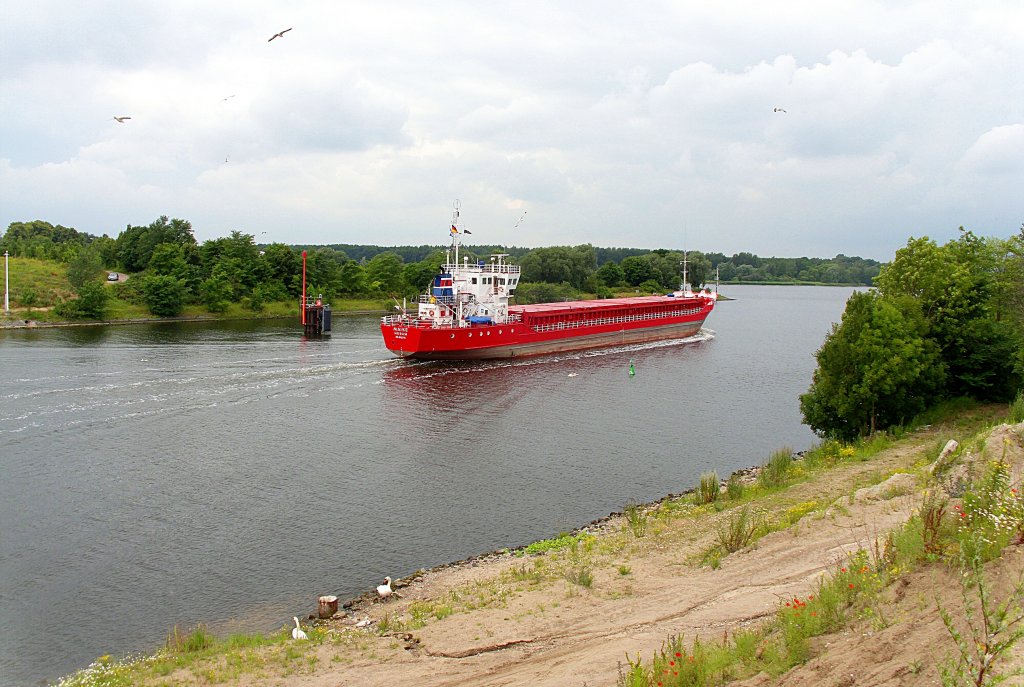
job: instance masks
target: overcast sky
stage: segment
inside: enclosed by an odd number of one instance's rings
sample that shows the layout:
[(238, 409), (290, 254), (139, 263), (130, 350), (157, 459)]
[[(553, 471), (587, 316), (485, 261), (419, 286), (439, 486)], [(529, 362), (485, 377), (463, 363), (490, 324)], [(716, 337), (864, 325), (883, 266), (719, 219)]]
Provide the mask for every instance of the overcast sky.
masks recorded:
[(240, 230), (263, 242), (303, 243), (444, 244), (455, 198), (462, 202), (461, 222), (475, 242), (535, 247), (579, 244), (826, 257), (841, 253), (886, 260), (913, 235), (948, 241), (962, 225), (984, 236), (1009, 237), (1024, 223), (1024, 7), (1020, 0), (960, 2), (616, 2), (575, 0), (542, 2), (293, 0), (289, 2), (5, 0), (0, 30), (0, 231), (11, 222), (39, 219), (110, 237), (163, 215), (190, 220), (199, 242)]

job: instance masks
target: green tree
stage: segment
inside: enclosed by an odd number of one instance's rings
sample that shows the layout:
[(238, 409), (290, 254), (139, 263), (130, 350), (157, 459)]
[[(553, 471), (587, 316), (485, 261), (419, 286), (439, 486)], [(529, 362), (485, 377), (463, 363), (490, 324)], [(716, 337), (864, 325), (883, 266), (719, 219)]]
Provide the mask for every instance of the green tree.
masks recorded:
[(444, 262), (444, 254), (440, 251), (434, 251), (423, 260), (418, 262), (406, 264), (403, 270), (403, 281), (406, 287), (404, 293), (409, 296), (423, 293), (429, 286), (434, 276), (438, 273), (439, 269)]
[(179, 315), (184, 307), (185, 299), (185, 284), (180, 280), (168, 275), (151, 275), (143, 278), (142, 283), (142, 290), (145, 304), (153, 314), (162, 317), (169, 317)]
[(370, 259), (365, 267), (366, 275), (371, 291), (380, 294), (400, 295), (403, 291), (403, 264), (401, 258), (395, 253), (388, 251), (377, 255)]
[(566, 282), (577, 289), (583, 288), (588, 279), (596, 273), (596, 253), (592, 245), (587, 244), (574, 247), (560, 246), (534, 249), (525, 255), (520, 262), (523, 280), (529, 282), (546, 282), (555, 284)]
[(657, 278), (657, 274), (650, 262), (642, 256), (631, 256), (622, 260), (621, 267), (624, 273), (626, 283), (631, 286), (637, 286), (648, 280)]
[(76, 298), (59, 302), (54, 309), (59, 316), (71, 319), (87, 319), (96, 320), (103, 319), (106, 313), (108, 298), (108, 293), (105, 285), (97, 281), (84, 283), (78, 290)]
[[(298, 296), (301, 290), (301, 256), (289, 246), (281, 243), (274, 243), (265, 248), (262, 258), (266, 266), (266, 280), (281, 284), (285, 288), (289, 290), (289, 295)], [(299, 284), (298, 289), (293, 285)], [(298, 276), (299, 281), (295, 282)]]
[(98, 251), (90, 247), (84, 247), (77, 251), (77, 255), (72, 259), (68, 266), (68, 280), (73, 287), (79, 289), (89, 281), (95, 281), (103, 266), (102, 259)]
[(1005, 272), (1005, 257), (1001, 259), (992, 244), (961, 228), (960, 238), (941, 246), (926, 237), (909, 240), (907, 246), (897, 251), (895, 259), (881, 270), (876, 282), (883, 296), (909, 296), (919, 303), (926, 322), (925, 336), (937, 345), (948, 372), (947, 394), (951, 396), (969, 396), (981, 400), (1005, 402), (1011, 400), (1021, 385), (1021, 372), (1015, 364), (1015, 352), (1019, 350), (1022, 342), (1019, 330), (996, 319), (995, 314), (999, 312), (997, 296), (1003, 292), (999, 275)]
[(115, 242), (118, 262), (127, 272), (139, 272), (147, 268), (157, 246), (163, 243), (177, 243), (190, 250), (194, 250), (196, 244), (191, 225), (187, 220), (177, 219), (169, 220), (166, 216), (162, 216), (147, 226), (129, 226), (118, 237)]
[(162, 243), (155, 247), (147, 267), (151, 274), (173, 276), (184, 281), (187, 276), (187, 264), (182, 246), (178, 244), (168, 243)]
[(200, 297), (202, 302), (210, 312), (218, 313), (226, 311), (233, 300), (233, 289), (231, 284), (227, 279), (222, 276), (213, 276), (201, 282), (200, 291)]
[(711, 260), (702, 253), (698, 251), (691, 251), (687, 254), (688, 266), (688, 277), (689, 281), (695, 290), (700, 288), (709, 283), (714, 276), (714, 271), (712, 265)]
[(625, 283), (625, 274), (622, 268), (617, 264), (613, 262), (606, 262), (597, 270), (596, 275), (599, 280), (606, 286), (611, 287), (619, 286)]
[(945, 369), (935, 344), (924, 336), (926, 324), (916, 303), (909, 299), (888, 299), (875, 292), (857, 292), (849, 298), (840, 324), (835, 325), (816, 355), (818, 365), (809, 391), (799, 398), (805, 423), (822, 436), (848, 440), (907, 421), (934, 403), (944, 381)]
[(530, 304), (556, 302), (570, 300), (575, 300), (579, 298), (579, 292), (568, 283), (554, 284), (543, 282), (532, 283), (526, 282), (520, 282), (516, 289), (515, 297), (517, 303)]
[(340, 295), (347, 296), (352, 296), (367, 293), (365, 269), (355, 260), (348, 260), (340, 266), (337, 272), (337, 291)]

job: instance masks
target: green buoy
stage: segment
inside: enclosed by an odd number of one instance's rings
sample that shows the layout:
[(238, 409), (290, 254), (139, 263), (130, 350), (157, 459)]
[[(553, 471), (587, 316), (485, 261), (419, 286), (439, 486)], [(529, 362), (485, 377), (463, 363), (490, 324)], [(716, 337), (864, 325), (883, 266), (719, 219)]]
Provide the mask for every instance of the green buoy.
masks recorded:
[(635, 372), (634, 363), (632, 359), (630, 361), (628, 373), (631, 377), (635, 375)]

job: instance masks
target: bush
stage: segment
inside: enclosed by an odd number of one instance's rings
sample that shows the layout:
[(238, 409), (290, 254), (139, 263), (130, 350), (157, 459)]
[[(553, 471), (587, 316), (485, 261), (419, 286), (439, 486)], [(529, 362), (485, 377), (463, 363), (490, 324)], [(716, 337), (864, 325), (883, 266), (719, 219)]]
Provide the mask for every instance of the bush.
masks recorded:
[(149, 276), (144, 279), (141, 287), (146, 305), (153, 314), (162, 317), (167, 317), (179, 315), (184, 307), (185, 297), (185, 283), (173, 277), (165, 275), (156, 276)]
[(77, 298), (58, 302), (54, 309), (58, 316), (69, 319), (91, 319), (96, 320), (103, 319), (107, 308), (108, 294), (104, 285), (97, 282), (87, 282), (79, 288)]
[(740, 511), (732, 513), (727, 525), (718, 529), (718, 536), (721, 547), (728, 553), (732, 553), (738, 551), (752, 541), (756, 526), (755, 518), (751, 514), (749, 506), (744, 506)]

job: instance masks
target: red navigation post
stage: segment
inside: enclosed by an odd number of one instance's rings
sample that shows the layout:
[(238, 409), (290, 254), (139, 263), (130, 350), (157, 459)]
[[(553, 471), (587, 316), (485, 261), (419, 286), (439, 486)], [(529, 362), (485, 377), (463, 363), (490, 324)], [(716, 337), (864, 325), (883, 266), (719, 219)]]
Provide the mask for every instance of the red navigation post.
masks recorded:
[(308, 336), (318, 336), (329, 333), (331, 329), (331, 309), (329, 304), (324, 303), (322, 294), (318, 294), (317, 298), (307, 297), (306, 271), (307, 263), (307, 251), (302, 251), (302, 293), (300, 305), (301, 315), (301, 322), (304, 333)]

